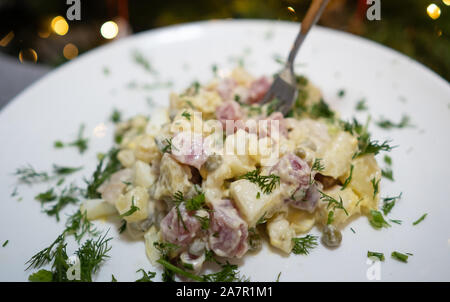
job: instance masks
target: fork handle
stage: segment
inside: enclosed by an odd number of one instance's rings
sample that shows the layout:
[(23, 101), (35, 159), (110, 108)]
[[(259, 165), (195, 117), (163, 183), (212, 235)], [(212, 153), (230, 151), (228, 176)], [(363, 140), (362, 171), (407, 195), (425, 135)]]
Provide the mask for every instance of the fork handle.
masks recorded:
[(307, 35), (312, 26), (316, 24), (322, 13), (329, 1), (330, 0), (313, 0), (301, 24), (301, 28), (299, 33), (297, 36), (293, 46), (289, 54), (286, 67), (289, 67), (293, 72), (294, 61), (299, 49)]

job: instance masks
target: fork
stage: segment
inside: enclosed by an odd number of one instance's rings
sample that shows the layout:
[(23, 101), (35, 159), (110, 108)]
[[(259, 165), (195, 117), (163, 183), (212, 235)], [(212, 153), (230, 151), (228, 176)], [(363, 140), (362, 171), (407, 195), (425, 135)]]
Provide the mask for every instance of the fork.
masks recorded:
[(296, 87), (296, 78), (294, 72), (294, 61), (299, 49), (306, 37), (309, 31), (314, 24), (316, 24), (329, 0), (313, 0), (301, 24), (301, 28), (291, 49), (283, 70), (277, 74), (273, 83), (263, 99), (262, 104), (268, 103), (277, 98), (278, 102), (273, 106), (277, 107), (275, 111), (279, 111), (286, 115), (291, 108), (295, 99), (296, 99), (298, 91)]

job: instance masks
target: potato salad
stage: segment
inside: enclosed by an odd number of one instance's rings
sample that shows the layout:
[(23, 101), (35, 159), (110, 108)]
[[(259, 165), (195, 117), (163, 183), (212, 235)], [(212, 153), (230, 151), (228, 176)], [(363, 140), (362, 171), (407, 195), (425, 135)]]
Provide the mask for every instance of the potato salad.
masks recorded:
[(121, 167), (96, 189), (102, 198), (84, 200), (81, 209), (90, 220), (112, 215), (119, 216), (123, 221), (123, 229), (132, 236), (144, 240), (148, 258), (155, 265), (169, 266), (174, 271), (188, 272), (192, 276), (200, 273), (205, 262), (214, 259), (242, 258), (250, 252), (260, 250), (264, 240), (284, 254), (308, 253), (308, 248), (318, 244), (317, 237), (308, 233), (315, 227), (322, 232), (320, 242), (329, 247), (338, 247), (343, 240), (341, 232), (354, 217), (362, 215), (368, 216), (375, 215), (378, 208), (381, 172), (374, 155), (391, 147), (370, 139), (366, 125), (341, 120), (325, 101), (319, 89), (303, 76), (297, 76), (298, 95), (292, 110), (285, 115), (277, 111), (277, 98), (263, 105), (261, 101), (272, 83), (272, 78), (267, 76), (255, 77), (242, 68), (236, 68), (224, 77), (217, 77), (207, 84), (194, 83), (183, 92), (170, 94), (170, 107), (155, 109), (150, 118), (140, 115), (118, 124), (115, 135), (118, 146), (115, 155)]

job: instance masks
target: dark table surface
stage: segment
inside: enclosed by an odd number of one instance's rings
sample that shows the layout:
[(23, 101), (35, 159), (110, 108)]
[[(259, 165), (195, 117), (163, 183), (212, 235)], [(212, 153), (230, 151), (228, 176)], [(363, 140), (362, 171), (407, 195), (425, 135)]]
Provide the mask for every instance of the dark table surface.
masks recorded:
[(39, 64), (21, 63), (18, 59), (0, 53), (0, 110), (18, 94), (31, 84), (43, 76), (51, 70), (50, 68)]

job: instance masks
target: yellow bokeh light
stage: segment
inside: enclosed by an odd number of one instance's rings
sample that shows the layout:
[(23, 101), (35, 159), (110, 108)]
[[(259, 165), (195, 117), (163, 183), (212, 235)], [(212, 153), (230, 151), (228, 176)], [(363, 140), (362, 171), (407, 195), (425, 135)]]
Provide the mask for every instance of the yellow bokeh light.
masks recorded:
[(442, 0), (442, 1), (445, 5), (450, 6), (450, 0)]
[(70, 60), (76, 57), (77, 57), (79, 52), (77, 47), (73, 44), (72, 43), (68, 43), (64, 48), (63, 50), (63, 54), (66, 59)]
[(13, 31), (10, 31), (8, 34), (1, 39), (0, 40), (0, 46), (2, 47), (6, 47), (11, 41), (14, 37), (15, 36)]
[(286, 8), (288, 9), (288, 10), (295, 14), (296, 13), (293, 7), (290, 6)]
[(441, 10), (440, 9), (436, 4), (432, 3), (433, 4), (428, 5), (427, 10), (427, 14), (430, 15), (428, 16), (434, 20), (438, 18), (439, 18), (440, 14), (441, 14)]
[(67, 34), (68, 30), (69, 30), (69, 26), (66, 20), (62, 16), (58, 16), (54, 18), (53, 18), (51, 22), (51, 27), (53, 31), (57, 34), (62, 36), (66, 34)]
[(37, 62), (38, 56), (35, 50), (30, 48), (26, 49), (24, 49), (19, 52), (19, 60), (22, 64), (25, 61), (27, 61), (35, 63)]
[(100, 32), (102, 36), (106, 39), (111, 39), (115, 38), (118, 34), (119, 30), (118, 25), (113, 21), (107, 21), (109, 22), (105, 22), (101, 27)]

